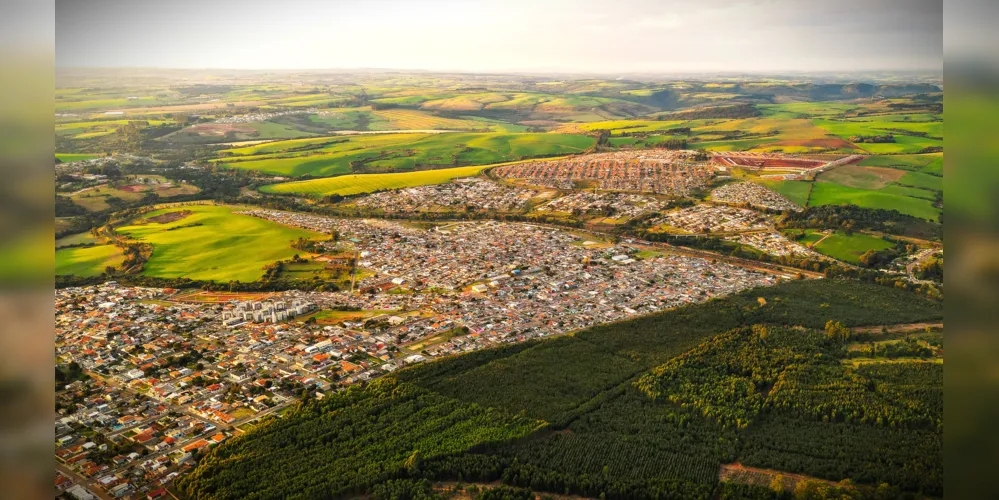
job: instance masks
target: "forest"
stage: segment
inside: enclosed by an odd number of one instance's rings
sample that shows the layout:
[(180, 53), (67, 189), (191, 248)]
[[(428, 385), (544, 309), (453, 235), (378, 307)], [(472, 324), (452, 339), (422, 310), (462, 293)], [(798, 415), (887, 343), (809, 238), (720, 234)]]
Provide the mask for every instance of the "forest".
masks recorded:
[(791, 492), (718, 481), (720, 465), (735, 462), (848, 483), (832, 488), (826, 483), (799, 482), (800, 490), (819, 489), (840, 498), (890, 498), (900, 495), (942, 495), (942, 364), (894, 358), (892, 364), (849, 364), (850, 328), (937, 320), (942, 317), (942, 304), (908, 292), (864, 283), (823, 279), (792, 281), (636, 319), (595, 327), (562, 337), (500, 347), (416, 365), (368, 385), (304, 403), (291, 415), (265, 423), (207, 453), (192, 474), (177, 483), (187, 498), (341, 498), (367, 494), (375, 498), (429, 498), (443, 494), (427, 481), (501, 482), (508, 488), (476, 493), (477, 498), (520, 498), (524, 491), (606, 498), (790, 498)]

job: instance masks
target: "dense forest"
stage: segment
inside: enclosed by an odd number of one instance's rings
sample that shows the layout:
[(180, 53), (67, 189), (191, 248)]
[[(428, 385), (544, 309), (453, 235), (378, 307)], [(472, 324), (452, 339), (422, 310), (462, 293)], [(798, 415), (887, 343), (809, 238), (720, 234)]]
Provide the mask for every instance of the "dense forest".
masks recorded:
[[(942, 363), (894, 357), (891, 364), (864, 362), (847, 354), (856, 342), (849, 328), (939, 320), (943, 304), (911, 293), (871, 284), (827, 279), (789, 282), (631, 320), (595, 327), (567, 336), (500, 347), (415, 365), (365, 387), (302, 403), (290, 416), (264, 423), (247, 434), (221, 444), (202, 458), (194, 473), (178, 481), (179, 493), (190, 498), (339, 498), (368, 494), (374, 498), (428, 498), (444, 494), (430, 486), (441, 481), (500, 482), (507, 486), (476, 492), (475, 498), (526, 498), (533, 492), (608, 498), (791, 498), (792, 491), (718, 481), (720, 465), (733, 462), (850, 483), (797, 483), (803, 498), (896, 498), (900, 493), (942, 495)], [(855, 338), (870, 341), (870, 333)]]

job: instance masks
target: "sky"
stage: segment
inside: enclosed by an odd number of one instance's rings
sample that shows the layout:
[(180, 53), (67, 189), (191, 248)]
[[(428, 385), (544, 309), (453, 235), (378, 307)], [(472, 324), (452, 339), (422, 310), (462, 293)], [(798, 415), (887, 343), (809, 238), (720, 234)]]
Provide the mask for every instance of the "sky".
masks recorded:
[(942, 0), (750, 0), (746, 1), (690, 0), (178, 0), (163, 2), (126, 0), (57, 0), (55, 8), (56, 67), (127, 67), (261, 69), (349, 69), (368, 68), (476, 72), (573, 72), (577, 73), (798, 72), (898, 70), (941, 70), (943, 62)]

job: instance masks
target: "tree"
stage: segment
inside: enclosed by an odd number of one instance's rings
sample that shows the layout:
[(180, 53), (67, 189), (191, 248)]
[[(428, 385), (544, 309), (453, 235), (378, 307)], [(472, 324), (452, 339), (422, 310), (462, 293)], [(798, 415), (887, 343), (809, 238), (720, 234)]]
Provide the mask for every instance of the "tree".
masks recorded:
[(850, 336), (850, 330), (842, 325), (840, 322), (836, 322), (829, 320), (825, 326), (825, 332), (827, 337), (832, 340), (839, 342), (846, 342)]

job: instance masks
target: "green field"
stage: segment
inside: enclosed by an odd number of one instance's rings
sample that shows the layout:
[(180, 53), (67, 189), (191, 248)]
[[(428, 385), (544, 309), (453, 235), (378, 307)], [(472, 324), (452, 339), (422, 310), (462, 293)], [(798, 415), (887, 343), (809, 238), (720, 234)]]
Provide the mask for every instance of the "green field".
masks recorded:
[(812, 186), (812, 182), (802, 181), (779, 180), (763, 179), (754, 179), (753, 181), (779, 193), (784, 196), (797, 205), (804, 207), (807, 203)]
[[(107, 201), (111, 198), (117, 198), (126, 202), (132, 202), (142, 199), (148, 191), (155, 193), (161, 198), (166, 198), (197, 193), (199, 189), (195, 186), (190, 184), (177, 184), (167, 181), (164, 177), (155, 175), (131, 176), (123, 180), (98, 186), (72, 194), (70, 198), (74, 203), (90, 211), (101, 211), (112, 207)], [(155, 179), (156, 184), (144, 184), (140, 181), (144, 178)], [(135, 191), (121, 188), (132, 185), (139, 186)]]
[(239, 159), (219, 159), (227, 167), (253, 170), (281, 176), (329, 176), (365, 170), (391, 172), (410, 170), (420, 167), (440, 168), (461, 165), (497, 163), (533, 157), (581, 152), (594, 145), (595, 139), (584, 135), (509, 133), (444, 133), (440, 134), (391, 134), (311, 139), (259, 145), (223, 151), (233, 155), (240, 155)]
[(88, 160), (100, 157), (100, 155), (94, 154), (85, 154), (63, 153), (56, 153), (55, 158), (65, 163), (81, 161)]
[(809, 206), (836, 205), (851, 204), (866, 208), (894, 209), (904, 214), (936, 222), (941, 211), (933, 206), (932, 195), (929, 191), (907, 188), (891, 185), (879, 190), (873, 190), (850, 187), (820, 180), (814, 183), (809, 200)]
[[(890, 133), (894, 135), (895, 143), (858, 143), (857, 146), (871, 153), (877, 154), (900, 153), (914, 153), (928, 147), (942, 147), (942, 122), (926, 123), (915, 123), (880, 120), (862, 121), (845, 121), (837, 120), (818, 119), (812, 120), (814, 124), (830, 133), (847, 140), (851, 137), (864, 135), (871, 136), (885, 135)], [(920, 137), (912, 135), (907, 135), (889, 129), (900, 129), (920, 133), (926, 133), (931, 137)]]
[(810, 244), (814, 250), (830, 257), (855, 264), (860, 264), (859, 257), (868, 250), (880, 250), (892, 247), (893, 244), (881, 238), (861, 233), (854, 233), (848, 236), (841, 230), (827, 236), (822, 232), (811, 230), (805, 230), (806, 237), (798, 241), (804, 244)]
[[(278, 260), (287, 259), (301, 252), (291, 248), (290, 242), (300, 237), (309, 238), (320, 237), (318, 233), (294, 228), (257, 218), (233, 213), (238, 207), (205, 205), (192, 205), (160, 209), (117, 229), (118, 233), (153, 245), (153, 254), (146, 264), (143, 273), (150, 276), (169, 278), (185, 277), (193, 279), (223, 281), (235, 280), (254, 281), (263, 275), (263, 266)], [(151, 217), (190, 210), (191, 214), (171, 222), (162, 223), (150, 221)]]
[(329, 178), (290, 182), (264, 186), (260, 188), (261, 192), (279, 194), (298, 194), (322, 196), (335, 194), (344, 196), (425, 185), (440, 184), (448, 182), (456, 178), (478, 175), (487, 166), (473, 166), (444, 169), (382, 174), (367, 174), (347, 175)]
[(93, 276), (102, 274), (107, 266), (118, 266), (124, 261), (124, 257), (119, 249), (112, 245), (99, 245), (90, 247), (58, 248), (55, 253), (55, 275), (64, 275)]
[(863, 166), (877, 166), (888, 167), (939, 175), (943, 174), (943, 153), (929, 153), (931, 154), (911, 155), (896, 155), (870, 156), (863, 159), (858, 165)]

